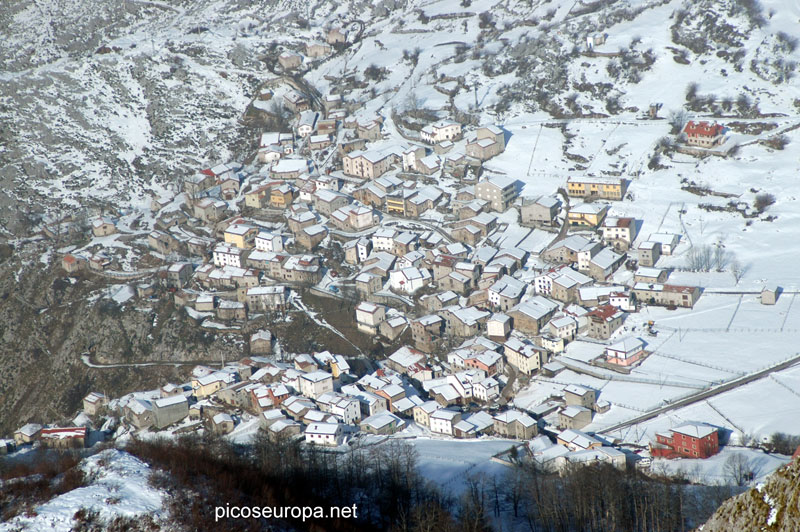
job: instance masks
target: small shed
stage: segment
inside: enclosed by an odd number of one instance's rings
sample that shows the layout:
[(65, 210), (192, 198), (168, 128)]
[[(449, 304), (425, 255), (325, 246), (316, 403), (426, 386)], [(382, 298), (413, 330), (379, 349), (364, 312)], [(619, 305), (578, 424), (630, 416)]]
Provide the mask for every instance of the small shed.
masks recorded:
[(761, 304), (766, 305), (772, 305), (776, 304), (782, 290), (780, 286), (774, 285), (766, 285), (762, 290), (760, 296)]

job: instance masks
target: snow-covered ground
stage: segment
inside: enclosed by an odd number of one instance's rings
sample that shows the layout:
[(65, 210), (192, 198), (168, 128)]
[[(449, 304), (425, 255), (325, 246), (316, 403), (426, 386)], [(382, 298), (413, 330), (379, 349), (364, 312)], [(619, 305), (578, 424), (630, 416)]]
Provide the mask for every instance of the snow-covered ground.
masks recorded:
[(471, 475), (477, 477), (483, 475), (501, 477), (507, 469), (507, 466), (491, 461), (492, 457), (506, 451), (520, 442), (510, 440), (496, 439), (456, 440), (419, 437), (403, 440), (416, 450), (420, 472), (423, 477), (442, 486), (448, 492), (457, 497), (466, 487), (466, 481)]
[(742, 457), (740, 462), (746, 470), (752, 471), (754, 475), (750, 485), (762, 481), (775, 470), (789, 462), (789, 457), (765, 453), (761, 451), (745, 448), (725, 447), (716, 455), (703, 460), (683, 459), (676, 459), (668, 460), (659, 458), (653, 459), (650, 470), (661, 474), (682, 475), (692, 482), (707, 484), (735, 485), (737, 481), (732, 476), (732, 466), (725, 466), (731, 460), (731, 456), (738, 455)]
[(0, 523), (0, 531), (13, 531), (22, 530), (34, 532), (44, 531), (63, 532), (74, 530), (75, 523), (73, 517), (77, 511), (83, 508), (98, 513), (98, 518), (104, 522), (117, 517), (126, 517), (133, 518), (143, 515), (149, 515), (156, 523), (166, 515), (165, 502), (166, 493), (151, 486), (149, 480), (151, 470), (148, 465), (128, 453), (114, 449), (101, 452), (82, 461), (80, 466), (90, 480), (88, 485), (65, 493), (35, 507), (33, 511), (16, 517), (4, 523)]

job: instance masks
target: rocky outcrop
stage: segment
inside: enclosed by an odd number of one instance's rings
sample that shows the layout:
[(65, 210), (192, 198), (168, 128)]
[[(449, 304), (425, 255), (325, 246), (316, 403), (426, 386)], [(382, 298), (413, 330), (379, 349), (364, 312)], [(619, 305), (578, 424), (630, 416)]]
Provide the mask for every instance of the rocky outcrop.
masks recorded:
[(68, 419), (80, 408), (82, 398), (90, 391), (100, 391), (116, 397), (134, 390), (153, 389), (169, 381), (184, 382), (192, 365), (103, 368), (87, 368), (80, 355), (90, 350), (93, 362), (123, 364), (147, 361), (167, 361), (174, 362), (235, 360), (242, 355), (241, 340), (233, 336), (201, 329), (181, 309), (175, 308), (169, 298), (153, 303), (133, 300), (121, 307), (105, 295), (109, 287), (107, 279), (89, 275), (68, 279), (61, 277), (58, 266), (35, 261), (48, 245), (32, 243), (17, 252), (21, 255), (0, 263), (0, 435), (10, 433), (26, 421), (51, 422)]
[(750, 490), (726, 501), (705, 524), (696, 530), (706, 532), (753, 531), (772, 532), (800, 531), (800, 459), (795, 459), (791, 463), (772, 474), (765, 482)]

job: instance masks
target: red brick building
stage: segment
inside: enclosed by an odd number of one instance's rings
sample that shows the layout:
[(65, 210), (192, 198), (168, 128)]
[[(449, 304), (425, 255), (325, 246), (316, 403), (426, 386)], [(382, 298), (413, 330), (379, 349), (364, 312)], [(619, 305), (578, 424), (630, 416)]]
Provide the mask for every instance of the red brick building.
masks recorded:
[(707, 458), (719, 452), (718, 428), (704, 423), (685, 423), (677, 427), (672, 428), (669, 432), (662, 432), (656, 433), (656, 442), (650, 444), (650, 452), (653, 457), (678, 458)]

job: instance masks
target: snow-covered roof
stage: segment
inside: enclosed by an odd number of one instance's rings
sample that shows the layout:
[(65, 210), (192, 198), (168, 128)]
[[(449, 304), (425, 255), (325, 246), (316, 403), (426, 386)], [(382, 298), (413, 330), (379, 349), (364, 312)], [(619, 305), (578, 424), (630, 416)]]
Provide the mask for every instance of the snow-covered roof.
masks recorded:
[(578, 177), (570, 176), (567, 181), (569, 183), (582, 183), (595, 184), (616, 185), (620, 185), (623, 179), (619, 178), (605, 177), (583, 176)]
[(558, 434), (558, 439), (565, 442), (567, 444), (583, 449), (587, 449), (593, 445), (602, 445), (602, 442), (579, 430), (573, 429), (568, 429)]
[(461, 414), (459, 411), (457, 411), (445, 408), (442, 408), (437, 410), (430, 414), (430, 419), (439, 419), (449, 421), (451, 421)]
[(271, 171), (277, 173), (304, 172), (308, 170), (308, 162), (304, 159), (292, 159), (282, 158), (272, 166)]
[(254, 230), (254, 228), (248, 225), (242, 224), (232, 224), (225, 229), (225, 233), (233, 235), (243, 236), (250, 232)]
[(393, 353), (389, 358), (389, 360), (402, 367), (407, 368), (414, 364), (425, 360), (425, 354), (407, 346), (403, 346)]
[(429, 400), (417, 405), (417, 408), (419, 408), (426, 413), (430, 414), (443, 407), (437, 402), (433, 400)]
[(341, 430), (341, 425), (338, 423), (310, 423), (304, 432), (307, 434), (330, 435), (334, 435), (338, 434)]
[(302, 374), (300, 378), (313, 382), (319, 382), (323, 381), (327, 379), (333, 379), (331, 374), (321, 370), (318, 370), (313, 372)]
[(535, 319), (540, 319), (558, 307), (557, 304), (541, 296), (537, 295), (523, 301), (512, 309), (520, 312)]
[(233, 423), (233, 419), (229, 414), (225, 413), (220, 413), (215, 415), (212, 419), (214, 424), (217, 425), (228, 422)]
[(636, 271), (636, 276), (646, 277), (656, 279), (665, 271), (659, 268), (649, 267), (640, 266)]
[(561, 414), (569, 418), (573, 418), (581, 414), (586, 412), (590, 412), (590, 410), (582, 406), (572, 405), (573, 406), (568, 406), (561, 411)]
[(676, 234), (664, 233), (654, 233), (649, 236), (649, 241), (658, 242), (664, 245), (664, 244), (672, 246), (676, 245), (680, 239), (680, 235)]
[(135, 398), (130, 401), (127, 404), (128, 409), (135, 414), (140, 415), (147, 411), (152, 410), (152, 407), (149, 401), (142, 399)]
[(472, 306), (464, 308), (452, 308), (451, 313), (458, 319), (465, 324), (469, 326), (473, 325), (482, 319), (490, 316), (490, 312), (483, 311), (475, 307)]
[(573, 251), (577, 252), (597, 244), (580, 235), (571, 235), (560, 241), (553, 246), (553, 249), (564, 247)]
[(536, 425), (536, 421), (526, 414), (518, 410), (511, 409), (505, 412), (499, 413), (493, 416), (496, 421), (507, 424), (515, 422), (518, 422), (527, 427)]
[(501, 296), (512, 299), (519, 298), (524, 293), (526, 286), (524, 282), (507, 275), (505, 275), (493, 284), (489, 289), (491, 291), (496, 293)]
[(461, 396), (452, 384), (443, 384), (430, 389), (430, 393), (436, 394), (441, 396), (444, 400), (448, 402), (457, 400)]
[(364, 425), (373, 428), (374, 430), (378, 430), (395, 422), (398, 425), (402, 424), (402, 419), (388, 411), (382, 411), (367, 418), (361, 421), (361, 425)]
[(29, 437), (32, 437), (42, 429), (42, 425), (34, 423), (29, 423), (24, 425), (16, 432)]
[(620, 261), (624, 257), (607, 247), (603, 249), (592, 258), (590, 262), (595, 265), (604, 270), (610, 268), (614, 264)]
[(558, 199), (552, 196), (541, 196), (534, 202), (546, 208), (550, 208), (558, 205), (560, 202)]
[(705, 423), (687, 422), (675, 427), (671, 428), (670, 431), (697, 438), (702, 438), (707, 436), (718, 430), (717, 428)]
[(610, 351), (616, 351), (624, 353), (629, 353), (633, 351), (637, 351), (643, 348), (644, 344), (639, 338), (631, 337), (626, 337), (608, 346), (607, 349)]
[(582, 203), (570, 208), (570, 213), (585, 214), (598, 214), (603, 210), (607, 208), (607, 205), (591, 203)]
[(514, 186), (516, 180), (503, 176), (494, 175), (487, 178), (486, 181), (496, 187), (502, 190)]
[(569, 316), (560, 316), (562, 317), (555, 318), (550, 321), (551, 325), (556, 328), (568, 327), (577, 323), (575, 319)]
[(175, 395), (172, 396), (155, 400), (153, 404), (156, 408), (165, 408), (171, 406), (177, 405), (183, 403), (188, 403), (188, 399), (183, 395)]

